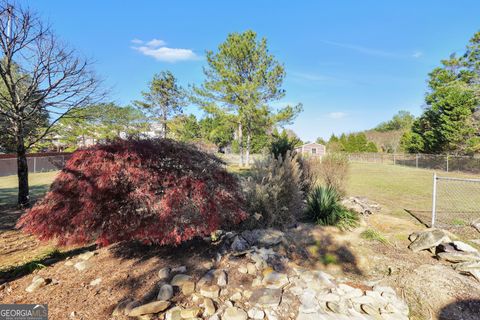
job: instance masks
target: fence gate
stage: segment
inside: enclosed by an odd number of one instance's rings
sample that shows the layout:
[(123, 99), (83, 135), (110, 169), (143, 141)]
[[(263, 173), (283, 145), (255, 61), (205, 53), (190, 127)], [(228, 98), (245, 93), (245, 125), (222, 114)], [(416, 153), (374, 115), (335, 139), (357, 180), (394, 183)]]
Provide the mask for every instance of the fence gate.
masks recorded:
[(432, 215), (431, 225), (436, 227), (445, 228), (461, 227), (468, 226), (475, 220), (480, 218), (480, 179), (472, 179), (448, 177), (439, 176), (434, 172), (433, 179)]

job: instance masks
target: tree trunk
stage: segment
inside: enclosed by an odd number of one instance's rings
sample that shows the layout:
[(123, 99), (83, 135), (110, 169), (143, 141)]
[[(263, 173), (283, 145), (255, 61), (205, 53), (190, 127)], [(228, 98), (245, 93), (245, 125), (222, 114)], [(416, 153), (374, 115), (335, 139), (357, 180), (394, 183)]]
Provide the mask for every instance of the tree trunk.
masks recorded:
[(23, 134), (23, 127), (24, 126), (20, 125), (16, 133), (17, 137), (17, 165), (18, 187), (18, 205), (21, 207), (25, 207), (29, 206), (30, 202), (29, 192), (28, 173), (28, 165), (27, 161), (25, 144)]
[(243, 155), (244, 157), (243, 150), (243, 133), (242, 124), (240, 121), (238, 124), (238, 135), (237, 140), (238, 138), (239, 147), (240, 159), (239, 166), (242, 167), (244, 166), (244, 160)]
[(166, 113), (163, 113), (162, 118), (162, 126), (163, 134), (163, 138), (167, 138), (167, 117)]
[(250, 130), (247, 130), (247, 134), (246, 149), (246, 158), (245, 163), (246, 161), (246, 166), (249, 166), (250, 162), (250, 153), (251, 135)]

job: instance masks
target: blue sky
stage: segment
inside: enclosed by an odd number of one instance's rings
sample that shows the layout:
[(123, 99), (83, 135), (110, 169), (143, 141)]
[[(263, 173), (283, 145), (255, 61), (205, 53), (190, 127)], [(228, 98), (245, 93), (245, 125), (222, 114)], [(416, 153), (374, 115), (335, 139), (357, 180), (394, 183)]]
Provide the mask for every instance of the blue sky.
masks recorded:
[[(286, 97), (275, 105), (302, 102), (305, 110), (290, 127), (304, 140), (313, 140), (319, 136), (327, 138), (331, 133), (351, 132), (371, 128), (380, 122), (388, 119), (400, 109), (408, 110), (417, 115), (421, 113), (428, 73), (452, 52), (462, 52), (469, 39), (480, 27), (480, 1), (399, 1), (282, 1), (278, 0), (208, 1), (91, 1), (41, 0), (24, 2), (52, 24), (58, 35), (85, 55), (95, 60), (95, 69), (111, 90), (110, 99), (123, 105), (139, 98), (153, 74), (165, 70), (171, 70), (183, 85), (202, 82), (205, 50), (215, 50), (230, 32), (240, 32), (250, 29), (267, 38), (270, 50), (285, 66), (287, 74), (284, 86), (287, 92)], [(195, 107), (190, 107), (185, 110), (201, 117), (201, 112)]]

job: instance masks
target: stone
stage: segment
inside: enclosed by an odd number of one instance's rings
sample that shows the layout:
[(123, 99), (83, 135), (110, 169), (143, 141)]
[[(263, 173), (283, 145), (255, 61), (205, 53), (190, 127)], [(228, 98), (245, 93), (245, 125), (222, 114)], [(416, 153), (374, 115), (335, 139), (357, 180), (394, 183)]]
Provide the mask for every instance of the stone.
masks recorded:
[(417, 252), (435, 247), (443, 242), (451, 242), (451, 241), (447, 234), (443, 230), (437, 229), (427, 229), (427, 230), (416, 233), (416, 236), (413, 236), (414, 240), (410, 244), (408, 248), (414, 252)]
[(275, 289), (282, 288), (288, 284), (289, 282), (288, 277), (286, 274), (280, 273), (273, 271), (269, 271), (264, 272), (264, 277), (262, 281), (262, 282), (267, 288), (271, 288)]
[(222, 320), (247, 320), (248, 317), (247, 313), (243, 310), (239, 308), (235, 307), (228, 307), (225, 311), (222, 316)]
[(174, 276), (170, 283), (172, 286), (176, 286), (181, 287), (185, 282), (190, 281), (191, 281), (192, 277), (188, 275), (184, 274), (178, 274)]
[(185, 266), (177, 266), (179, 267), (172, 268), (171, 271), (173, 273), (183, 273), (187, 272), (187, 267)]
[(165, 280), (169, 278), (170, 276), (171, 268), (169, 267), (164, 267), (158, 271), (158, 276), (160, 280)]
[(337, 314), (345, 314), (347, 311), (347, 307), (343, 301), (341, 300), (337, 301), (330, 301), (326, 303), (328, 309), (333, 312)]
[(247, 273), (253, 275), (255, 275), (257, 273), (257, 269), (255, 265), (256, 264), (251, 263), (247, 263), (246, 269), (247, 267)]
[(223, 270), (218, 270), (217, 277), (217, 285), (223, 287), (227, 285), (227, 273)]
[(165, 320), (181, 320), (181, 314), (182, 308), (177, 306), (166, 311), (165, 316)]
[(128, 314), (128, 316), (133, 317), (135, 317), (147, 314), (153, 314), (158, 313), (165, 310), (169, 307), (170, 303), (171, 302), (165, 301), (155, 301), (133, 308)]
[(326, 294), (317, 296), (319, 301), (330, 302), (335, 302), (340, 300), (340, 299), (339, 295), (332, 293), (328, 293)]
[(254, 307), (254, 308), (249, 309), (247, 313), (249, 318), (257, 320), (260, 320), (264, 318), (265, 316), (265, 314), (263, 310), (259, 309)]
[(479, 281), (480, 281), (480, 261), (472, 261), (468, 262), (458, 263), (454, 265), (454, 269), (460, 273), (472, 275), (474, 277)]
[(240, 301), (242, 299), (242, 295), (241, 292), (237, 292), (231, 296), (229, 300), (234, 301)]
[(253, 291), (253, 292), (249, 300), (250, 303), (261, 307), (274, 307), (278, 306), (281, 300), (282, 294), (282, 289), (261, 288)]
[(480, 231), (480, 218), (475, 220), (471, 223), (471, 226), (477, 230), (479, 233)]
[(470, 245), (460, 241), (453, 241), (452, 243), (455, 248), (456, 249), (460, 251), (472, 253), (478, 253), (478, 250)]
[(278, 320), (278, 316), (277, 316), (276, 312), (270, 309), (266, 309), (265, 312), (265, 313), (267, 320)]
[(378, 285), (375, 285), (373, 288), (373, 290), (381, 293), (381, 294), (385, 293), (389, 293), (395, 295), (396, 295), (396, 293), (394, 289), (390, 287)]
[(173, 287), (169, 284), (165, 284), (161, 286), (157, 296), (157, 300), (161, 300), (165, 301), (170, 300), (173, 296)]
[(250, 246), (246, 240), (239, 236), (236, 236), (233, 241), (231, 245), (231, 250), (235, 252), (241, 252), (246, 250), (250, 248)]
[(248, 270), (246, 266), (242, 265), (240, 266), (239, 266), (237, 270), (239, 270), (237, 271), (243, 274), (247, 274)]
[(447, 261), (455, 263), (473, 261), (480, 261), (480, 255), (459, 251), (455, 252), (441, 252), (437, 253), (437, 256)]
[(299, 297), (299, 298), (301, 304), (299, 308), (299, 312), (306, 313), (313, 313), (317, 312), (320, 307), (318, 302), (316, 298), (316, 292), (312, 289), (307, 288), (303, 291)]
[(74, 261), (72, 260), (68, 260), (65, 262), (65, 266), (73, 266), (74, 265)]
[(112, 313), (112, 316), (117, 317), (124, 314), (124, 310), (126, 309), (127, 304), (133, 301), (133, 300), (129, 298), (129, 299), (124, 300), (119, 302), (114, 309)]
[(363, 296), (364, 293), (361, 289), (357, 288), (352, 288), (354, 289), (350, 291), (345, 293), (342, 297), (345, 299), (350, 299), (355, 297), (359, 297)]
[(205, 298), (203, 301), (202, 305), (204, 309), (203, 315), (204, 317), (208, 317), (214, 315), (216, 310), (215, 306), (212, 300), (208, 298)]
[(91, 251), (90, 252), (86, 252), (79, 255), (78, 257), (80, 260), (84, 260), (84, 261), (88, 260), (95, 255), (95, 252)]
[(202, 310), (201, 308), (197, 307), (191, 307), (193, 308), (189, 308), (181, 310), (181, 313), (180, 311), (181, 318), (186, 319), (195, 318), (201, 314)]
[(209, 271), (198, 281), (197, 285), (200, 287), (206, 285), (211, 285), (214, 279), (214, 271)]
[(366, 314), (374, 316), (376, 315), (380, 315), (380, 310), (372, 305), (370, 304), (363, 304), (362, 303), (361, 308)]
[(102, 281), (102, 279), (100, 278), (96, 278), (98, 279), (95, 279), (90, 282), (90, 286), (95, 286), (99, 285)]
[(32, 282), (25, 290), (27, 292), (31, 293), (44, 286), (47, 285), (47, 281), (44, 278), (40, 277), (36, 277), (38, 278), (34, 278)]
[(195, 282), (193, 281), (185, 281), (181, 286), (182, 293), (187, 296), (190, 295), (195, 292)]
[(255, 277), (252, 281), (252, 287), (257, 287), (262, 285), (262, 279), (258, 277), (256, 279)]
[(78, 270), (78, 271), (82, 271), (86, 270), (89, 266), (89, 265), (87, 261), (81, 261), (79, 262), (78, 262), (74, 264), (74, 268)]
[(126, 305), (124, 311), (124, 315), (128, 315), (133, 309), (141, 305), (139, 301), (130, 300)]
[(200, 288), (200, 294), (205, 297), (210, 298), (214, 298), (212, 299), (218, 298), (220, 289), (218, 285), (212, 285), (210, 286), (204, 286)]
[(256, 245), (258, 247), (270, 247), (278, 244), (284, 240), (284, 233), (281, 231), (273, 229), (254, 229), (256, 230), (246, 231), (242, 232), (242, 237), (246, 240), (252, 245)]
[(374, 298), (373, 297), (364, 295), (364, 296), (359, 297), (351, 298), (351, 301), (358, 304), (374, 304), (376, 302)]

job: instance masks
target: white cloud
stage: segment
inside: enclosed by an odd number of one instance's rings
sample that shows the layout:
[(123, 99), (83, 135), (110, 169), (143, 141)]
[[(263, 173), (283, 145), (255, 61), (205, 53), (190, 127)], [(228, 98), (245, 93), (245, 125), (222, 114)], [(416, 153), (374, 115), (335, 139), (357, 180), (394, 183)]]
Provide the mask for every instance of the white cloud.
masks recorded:
[(166, 42), (162, 40), (158, 39), (153, 39), (146, 44), (149, 47), (158, 47), (165, 46), (166, 44)]
[(184, 61), (191, 60), (195, 60), (199, 58), (191, 49), (175, 48), (170, 48), (165, 46), (166, 42), (162, 40), (158, 39), (153, 39), (147, 42), (137, 39), (135, 39), (131, 42), (139, 45), (131, 48), (143, 54), (154, 58), (159, 61), (170, 62)]
[(348, 114), (345, 112), (329, 112), (327, 116), (332, 119), (341, 119), (345, 118)]
[(423, 52), (419, 51), (415, 51), (412, 55), (413, 58), (419, 58), (423, 56)]
[(132, 39), (131, 42), (134, 44), (143, 44), (143, 41), (139, 39), (135, 38), (136, 39)]

